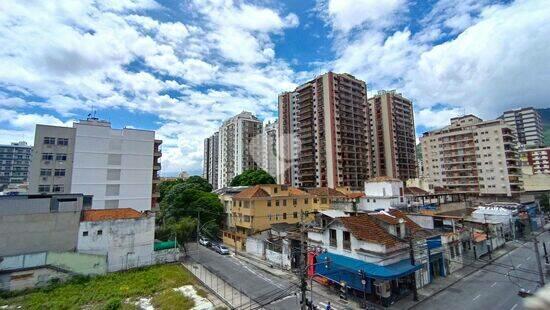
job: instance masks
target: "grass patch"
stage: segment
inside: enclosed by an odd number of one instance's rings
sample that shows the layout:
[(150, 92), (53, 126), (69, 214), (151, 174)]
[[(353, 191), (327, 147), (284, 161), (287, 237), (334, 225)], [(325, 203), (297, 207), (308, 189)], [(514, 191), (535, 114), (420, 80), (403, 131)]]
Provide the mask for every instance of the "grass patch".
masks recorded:
[(195, 288), (196, 290), (197, 295), (201, 297), (206, 298), (208, 297), (208, 292), (201, 288)]
[(172, 289), (166, 289), (152, 298), (151, 302), (155, 309), (180, 309), (184, 310), (193, 308), (195, 304), (194, 300), (186, 296), (179, 292), (175, 291)]
[(25, 309), (79, 309), (86, 304), (94, 309), (104, 309), (108, 307), (112, 308), (119, 301), (123, 301), (130, 297), (150, 296), (165, 290), (195, 283), (193, 276), (180, 265), (172, 264), (170, 265), (162, 265), (109, 274), (92, 278), (80, 278), (61, 284), (56, 284), (46, 288), (34, 290), (21, 295), (4, 299), (0, 298), (0, 305), (21, 306)]

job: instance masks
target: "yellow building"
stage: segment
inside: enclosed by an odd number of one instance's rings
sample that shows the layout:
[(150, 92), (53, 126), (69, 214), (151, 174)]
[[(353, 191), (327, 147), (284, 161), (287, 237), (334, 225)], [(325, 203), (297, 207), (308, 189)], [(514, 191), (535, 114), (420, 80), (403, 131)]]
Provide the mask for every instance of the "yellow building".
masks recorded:
[[(230, 225), (223, 235), (223, 243), (241, 250), (246, 241), (246, 237), (255, 233), (270, 229), (271, 225), (277, 223), (287, 223), (291, 224), (300, 222), (300, 216), (301, 212), (310, 212), (327, 209), (329, 204), (323, 205), (314, 202), (315, 196), (299, 189), (283, 185), (256, 185), (240, 192), (232, 197), (229, 215), (231, 219), (227, 221)], [(308, 218), (313, 219), (313, 213)]]

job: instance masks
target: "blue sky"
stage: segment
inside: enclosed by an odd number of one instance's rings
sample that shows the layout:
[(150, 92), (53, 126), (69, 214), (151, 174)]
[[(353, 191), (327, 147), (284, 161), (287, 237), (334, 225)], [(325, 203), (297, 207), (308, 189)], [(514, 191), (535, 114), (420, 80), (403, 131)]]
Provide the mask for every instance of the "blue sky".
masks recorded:
[(172, 176), (182, 170), (197, 174), (201, 172), (202, 140), (214, 132), (223, 120), (244, 110), (252, 111), (262, 119), (276, 118), (277, 94), (329, 70), (350, 73), (366, 81), (371, 94), (381, 89), (396, 89), (414, 101), (417, 133), (446, 125), (450, 117), (465, 113), (474, 113), (486, 118), (497, 117), (503, 110), (523, 106), (548, 107), (550, 72), (550, 2), (546, 0), (493, 1), (485, 0), (323, 0), (311, 1), (151, 0), (87, 0), (27, 1), (5, 0), (0, 3), (0, 95), (0, 144), (22, 139), (32, 143), (35, 124), (69, 125), (96, 109), (98, 117), (112, 121), (114, 127), (130, 126), (155, 130), (163, 141), (163, 174)]

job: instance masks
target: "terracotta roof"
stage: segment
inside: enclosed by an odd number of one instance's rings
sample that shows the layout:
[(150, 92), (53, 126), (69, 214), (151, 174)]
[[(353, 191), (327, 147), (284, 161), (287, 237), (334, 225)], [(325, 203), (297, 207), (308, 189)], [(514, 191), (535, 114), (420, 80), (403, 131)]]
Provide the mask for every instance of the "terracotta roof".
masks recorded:
[(408, 218), (404, 213), (399, 210), (395, 209), (391, 209), (387, 212), (393, 216), (397, 218), (399, 218), (404, 219), (406, 228), (413, 232), (416, 232), (424, 229), (413, 221)]
[(405, 195), (426, 195), (430, 193), (418, 187), (406, 187), (404, 190)]
[(357, 198), (361, 198), (366, 197), (365, 193), (361, 192), (351, 192), (346, 194), (346, 196), (349, 198), (353, 198), (351, 199)]
[(399, 218), (398, 218), (382, 212), (379, 212), (375, 213), (369, 213), (369, 215), (381, 221), (392, 225), (396, 225), (399, 224)]
[(338, 218), (343, 224), (357, 239), (365, 241), (384, 245), (388, 247), (392, 247), (402, 242), (396, 237), (392, 235), (383, 228), (378, 225), (369, 215), (365, 214), (362, 214), (355, 216)]
[(258, 185), (248, 188), (233, 196), (233, 198), (241, 199), (263, 197), (270, 197), (270, 195), (263, 189)]
[(379, 176), (377, 177), (371, 178), (366, 181), (367, 182), (397, 182), (401, 181), (401, 180), (394, 178), (386, 176)]
[(314, 195), (321, 197), (335, 197), (333, 196), (340, 197), (345, 197), (347, 196), (343, 193), (333, 188), (327, 187), (319, 187), (315, 188), (307, 188), (306, 191), (311, 194)]
[(304, 191), (297, 188), (291, 187), (288, 188), (289, 196), (308, 196), (308, 193)]
[(121, 219), (135, 219), (142, 218), (143, 214), (133, 209), (129, 208), (121, 208), (117, 209), (107, 209), (87, 210), (83, 210), (81, 220), (83, 222), (92, 221), (90, 222), (101, 221), (105, 221)]

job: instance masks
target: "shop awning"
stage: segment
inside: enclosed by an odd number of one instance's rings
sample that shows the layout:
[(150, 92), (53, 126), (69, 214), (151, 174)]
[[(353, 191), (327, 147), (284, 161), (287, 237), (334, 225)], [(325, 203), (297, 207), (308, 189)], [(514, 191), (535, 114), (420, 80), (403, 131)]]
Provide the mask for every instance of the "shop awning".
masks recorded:
[[(320, 253), (317, 257), (316, 273), (331, 279), (331, 274), (335, 274), (339, 270), (343, 270), (359, 275), (359, 270), (363, 270), (366, 277), (374, 279), (387, 280), (397, 279), (410, 274), (417, 270), (422, 268), (422, 264), (412, 265), (409, 259), (405, 259), (396, 263), (388, 265), (380, 265), (372, 263), (368, 263), (364, 261), (332, 253)], [(329, 264), (324, 264), (320, 263), (327, 261), (328, 258)]]

